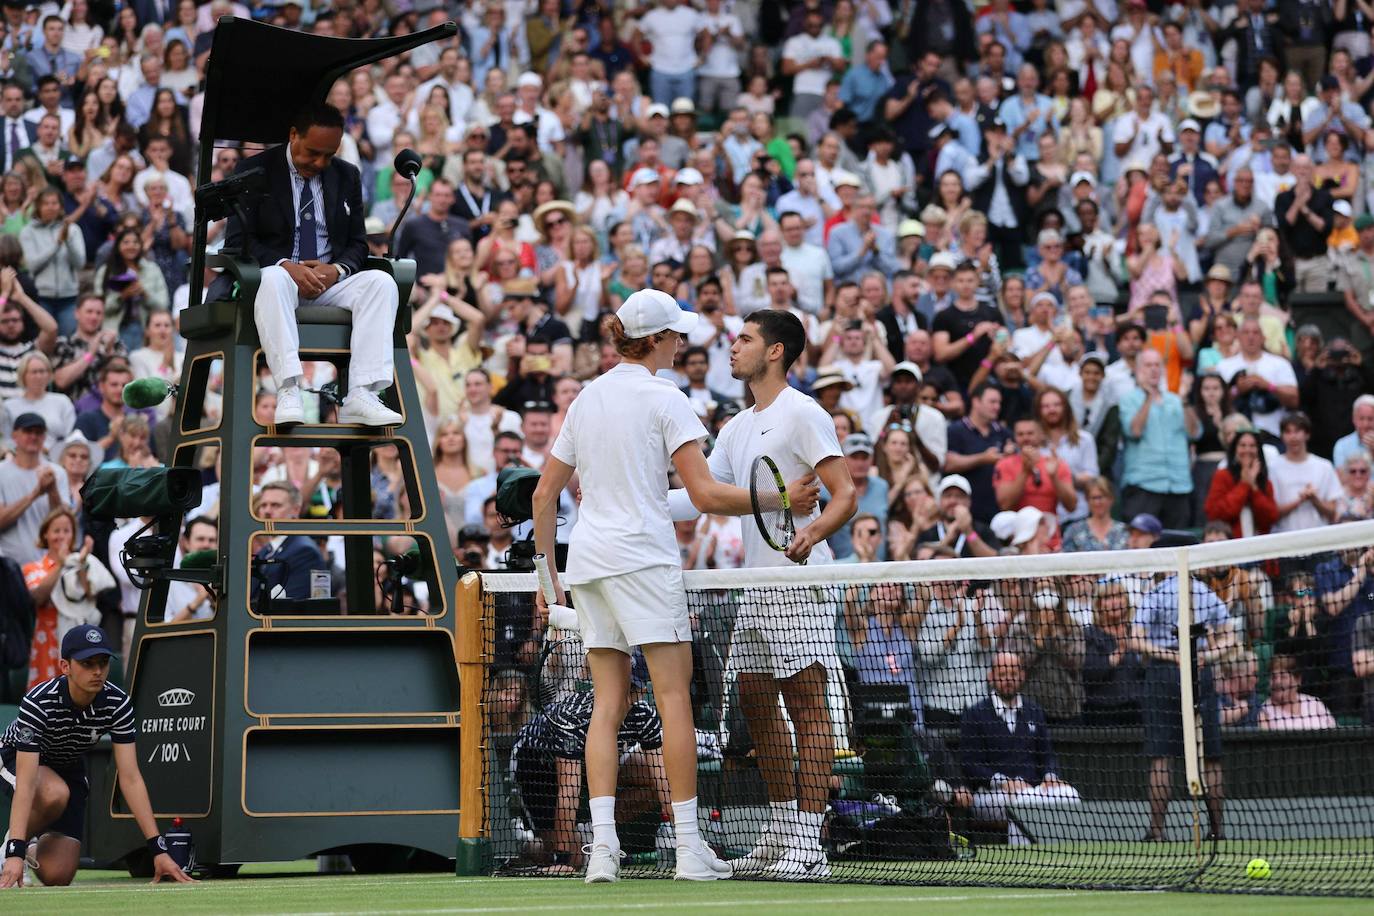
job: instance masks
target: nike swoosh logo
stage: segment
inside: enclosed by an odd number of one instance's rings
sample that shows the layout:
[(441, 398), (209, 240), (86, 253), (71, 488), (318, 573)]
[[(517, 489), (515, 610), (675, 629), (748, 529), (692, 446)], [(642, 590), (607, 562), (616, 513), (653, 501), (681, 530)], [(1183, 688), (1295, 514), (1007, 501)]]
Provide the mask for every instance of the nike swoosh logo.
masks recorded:
[(761, 431), (760, 435), (766, 435), (772, 431), (772, 428), (769, 428), (769, 429)]

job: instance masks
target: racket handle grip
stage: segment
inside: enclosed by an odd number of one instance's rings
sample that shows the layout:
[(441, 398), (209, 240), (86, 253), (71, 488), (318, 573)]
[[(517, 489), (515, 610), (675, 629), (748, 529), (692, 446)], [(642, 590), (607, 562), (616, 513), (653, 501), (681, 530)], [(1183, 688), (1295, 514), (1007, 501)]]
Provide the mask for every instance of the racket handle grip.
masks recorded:
[(552, 573), (547, 555), (540, 553), (534, 555), (533, 561), (540, 588), (547, 604), (553, 605), (557, 598), (553, 583)]
[(578, 618), (575, 610), (564, 605), (550, 603), (548, 607), (549, 614), (548, 618), (550, 625), (560, 629), (576, 631), (580, 630)]

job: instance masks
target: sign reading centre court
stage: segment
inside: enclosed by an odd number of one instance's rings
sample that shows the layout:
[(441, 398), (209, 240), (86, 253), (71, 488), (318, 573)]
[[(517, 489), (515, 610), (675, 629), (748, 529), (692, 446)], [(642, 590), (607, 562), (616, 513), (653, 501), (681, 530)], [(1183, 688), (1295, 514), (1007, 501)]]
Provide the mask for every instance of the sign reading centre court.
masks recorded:
[(214, 690), (214, 634), (146, 638), (143, 643), (135, 679), (134, 706), (138, 732), (136, 749), (155, 812), (160, 816), (205, 814), (211, 809), (212, 789)]

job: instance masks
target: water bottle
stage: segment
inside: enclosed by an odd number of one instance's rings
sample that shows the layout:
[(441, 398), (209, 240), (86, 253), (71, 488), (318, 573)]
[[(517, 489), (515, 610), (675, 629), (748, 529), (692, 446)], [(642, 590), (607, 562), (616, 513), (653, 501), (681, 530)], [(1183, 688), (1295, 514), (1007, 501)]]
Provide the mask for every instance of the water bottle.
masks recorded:
[(178, 866), (184, 871), (189, 871), (194, 865), (194, 847), (191, 833), (185, 827), (181, 818), (175, 818), (172, 823), (172, 827), (164, 835), (167, 847), (167, 853)]
[(721, 809), (712, 807), (709, 814), (706, 833), (706, 844), (719, 855), (724, 855), (726, 847), (726, 838)]
[(664, 871), (675, 869), (675, 849), (676, 845), (675, 832), (668, 814), (664, 813), (662, 817), (662, 822), (655, 835), (655, 848), (657, 856), (657, 869)]

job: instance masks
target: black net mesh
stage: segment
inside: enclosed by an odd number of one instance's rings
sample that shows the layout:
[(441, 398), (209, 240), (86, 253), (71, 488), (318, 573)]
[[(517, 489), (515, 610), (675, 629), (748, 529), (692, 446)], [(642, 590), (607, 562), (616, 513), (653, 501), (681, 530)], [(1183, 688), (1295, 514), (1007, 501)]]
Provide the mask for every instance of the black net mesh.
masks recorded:
[[(786, 880), (824, 856), (805, 876), (838, 882), (1167, 889), (1297, 894), (1374, 895), (1374, 550), (1374, 524), (1356, 524), (1305, 536), (1284, 535), (1182, 549), (980, 560), (689, 573), (700, 833), (724, 859), (742, 861), (735, 877)], [(485, 577), (488, 828), (495, 859), (502, 874), (576, 876), (591, 838), (582, 755), (593, 700), (579, 637), (571, 630), (534, 631), (533, 575)], [(638, 658), (629, 714), (621, 731), (617, 826), (625, 857), (621, 876), (669, 876), (675, 845), (651, 682)]]

